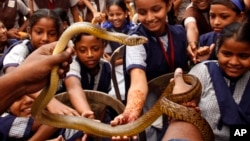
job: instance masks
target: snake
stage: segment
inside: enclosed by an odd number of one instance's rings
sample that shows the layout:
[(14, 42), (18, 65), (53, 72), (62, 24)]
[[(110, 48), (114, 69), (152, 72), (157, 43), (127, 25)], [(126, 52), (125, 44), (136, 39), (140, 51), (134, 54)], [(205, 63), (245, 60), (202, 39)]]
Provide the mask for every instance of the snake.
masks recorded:
[[(60, 128), (67, 128), (79, 130), (86, 132), (84, 133), (95, 135), (101, 137), (124, 136), (132, 136), (137, 134), (143, 131), (154, 122), (157, 118), (163, 114), (165, 114), (170, 117), (189, 122), (196, 126), (200, 131), (205, 141), (210, 141), (214, 140), (213, 132), (207, 121), (199, 114), (192, 108), (189, 108), (181, 105), (180, 103), (191, 100), (194, 98), (199, 99), (201, 92), (201, 85), (199, 81), (195, 76), (188, 74), (183, 74), (184, 81), (192, 86), (192, 89), (182, 93), (178, 94), (172, 94), (174, 82), (170, 82), (154, 105), (145, 113), (135, 121), (122, 125), (112, 126), (108, 124), (103, 123), (94, 121), (94, 120), (83, 117), (79, 117), (75, 116), (54, 114), (49, 112), (50, 111), (45, 110), (48, 103), (55, 95), (59, 81), (59, 77), (57, 73), (59, 66), (54, 66), (51, 71), (50, 78), (50, 82), (42, 91), (36, 99), (32, 105), (31, 114), (33, 118), (44, 124)], [(99, 38), (110, 41), (118, 42), (122, 44), (131, 46), (139, 44), (143, 44), (147, 42), (147, 38), (140, 36), (132, 36), (121, 33), (109, 32), (101, 28), (96, 25), (86, 22), (81, 22), (73, 24), (65, 30), (59, 39), (52, 54), (52, 55), (61, 53), (66, 47), (69, 40), (76, 34), (82, 33), (86, 33), (91, 34)], [(102, 103), (112, 106), (112, 101), (108, 100), (101, 101)]]

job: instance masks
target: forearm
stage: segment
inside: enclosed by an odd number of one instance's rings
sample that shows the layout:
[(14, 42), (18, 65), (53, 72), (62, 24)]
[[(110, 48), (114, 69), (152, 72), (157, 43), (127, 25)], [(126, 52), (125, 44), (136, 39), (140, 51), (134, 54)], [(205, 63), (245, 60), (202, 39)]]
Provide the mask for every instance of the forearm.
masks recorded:
[(77, 6), (75, 6), (71, 8), (71, 12), (74, 20), (74, 22), (79, 22), (80, 20), (80, 15), (77, 9)]
[(139, 117), (142, 111), (142, 109), (144, 105), (147, 95), (148, 91), (147, 82), (146, 78), (145, 73), (144, 71), (140, 69), (135, 69), (137, 70), (131, 70), (131, 85), (128, 92), (127, 102), (126, 107), (124, 113), (133, 114), (134, 114), (135, 117)]
[(81, 114), (87, 111), (91, 111), (90, 105), (88, 103), (85, 93), (84, 94), (82, 88), (81, 90), (75, 91), (73, 91), (69, 92), (70, 101), (71, 101), (75, 109)]
[(187, 39), (188, 43), (195, 42), (197, 42), (198, 44), (199, 38), (199, 32), (195, 22), (191, 23), (189, 23), (186, 28), (187, 34)]
[(94, 13), (98, 12), (93, 6), (90, 2), (89, 0), (84, 0), (85, 5), (89, 8), (92, 13)]

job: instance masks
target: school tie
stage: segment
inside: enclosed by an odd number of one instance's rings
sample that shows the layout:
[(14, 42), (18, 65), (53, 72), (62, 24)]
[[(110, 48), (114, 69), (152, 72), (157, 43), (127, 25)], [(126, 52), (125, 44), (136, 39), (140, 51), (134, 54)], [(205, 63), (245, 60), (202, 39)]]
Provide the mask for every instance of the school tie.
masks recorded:
[(94, 88), (95, 76), (96, 75), (90, 75), (90, 86), (93, 90)]
[(236, 81), (230, 80), (230, 83), (229, 88), (233, 96), (234, 92), (236, 83)]

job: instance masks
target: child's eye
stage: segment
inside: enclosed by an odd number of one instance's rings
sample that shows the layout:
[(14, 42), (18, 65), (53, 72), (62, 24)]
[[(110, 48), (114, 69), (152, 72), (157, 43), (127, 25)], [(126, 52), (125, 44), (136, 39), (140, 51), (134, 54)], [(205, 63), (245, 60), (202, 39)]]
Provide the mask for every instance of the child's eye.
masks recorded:
[(58, 34), (55, 32), (50, 32), (50, 34), (49, 32), (50, 36), (54, 36)]
[(225, 57), (229, 57), (233, 54), (232, 53), (224, 51), (222, 53)]
[(159, 6), (155, 6), (157, 7), (153, 7), (152, 11), (155, 12), (157, 12), (161, 10), (161, 7)]
[(214, 14), (210, 14), (210, 19), (214, 19), (215, 17), (215, 15)]
[(142, 15), (146, 15), (147, 12), (144, 10), (138, 10), (138, 14)]
[(227, 19), (229, 16), (224, 15), (224, 17), (222, 14), (221, 18), (223, 19)]
[(82, 53), (86, 52), (85, 51), (85, 49), (83, 48), (78, 48), (77, 50)]
[(99, 51), (100, 49), (100, 47), (97, 47), (97, 46), (92, 49), (95, 51)]
[(246, 59), (250, 58), (250, 54), (241, 54), (238, 56), (242, 59)]

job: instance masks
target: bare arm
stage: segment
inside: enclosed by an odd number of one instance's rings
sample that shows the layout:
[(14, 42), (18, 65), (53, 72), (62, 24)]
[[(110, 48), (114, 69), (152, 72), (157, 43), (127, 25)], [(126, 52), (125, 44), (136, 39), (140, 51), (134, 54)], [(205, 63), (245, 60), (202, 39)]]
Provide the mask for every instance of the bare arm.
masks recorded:
[(74, 22), (79, 22), (80, 20), (80, 15), (77, 8), (77, 4), (76, 6), (71, 7), (70, 11), (71, 10), (72, 17), (73, 15)]
[(130, 73), (131, 77), (131, 84), (128, 92), (127, 103), (124, 112), (116, 117), (112, 122), (111, 120), (111, 125), (113, 126), (121, 124), (125, 124), (133, 121), (137, 119), (140, 115), (145, 102), (147, 96), (148, 88), (145, 72), (143, 70), (139, 69), (132, 69)]
[(147, 82), (145, 71), (144, 71), (140, 69), (132, 69), (130, 73), (131, 77), (131, 84), (128, 93), (127, 102), (126, 107), (124, 113), (129, 114), (133, 114), (131, 115), (136, 117), (134, 118), (138, 118), (140, 115), (145, 102), (148, 91), (148, 87)]
[(197, 63), (196, 57), (197, 47), (198, 49), (199, 36), (199, 32), (197, 27), (196, 22), (190, 22), (185, 25), (185, 26), (187, 34), (188, 48), (187, 47), (188, 54), (189, 54), (191, 58), (194, 63)]
[[(12, 103), (23, 95), (25, 94), (37, 92), (38, 91), (45, 87), (48, 82), (49, 78), (49, 75), (53, 67), (56, 65), (62, 64), (58, 72), (59, 75), (62, 76), (66, 73), (69, 67), (68, 65), (71, 61), (71, 58), (73, 54), (73, 49), (69, 48), (67, 50), (60, 54), (56, 55), (51, 55), (53, 50), (55, 46), (55, 43), (50, 43), (52, 44), (45, 45), (39, 48), (31, 54), (25, 60), (21, 65), (14, 70), (0, 77), (0, 84), (1, 82), (0, 89), (1, 90), (0, 97), (0, 102), (2, 106), (0, 106), (0, 113), (3, 113)], [(42, 68), (39, 66), (43, 66)]]
[(89, 105), (86, 97), (83, 91), (80, 80), (79, 78), (72, 76), (65, 78), (65, 83), (67, 91), (69, 95), (70, 100), (75, 109), (81, 114), (86, 117), (90, 118), (94, 118), (94, 114)]

